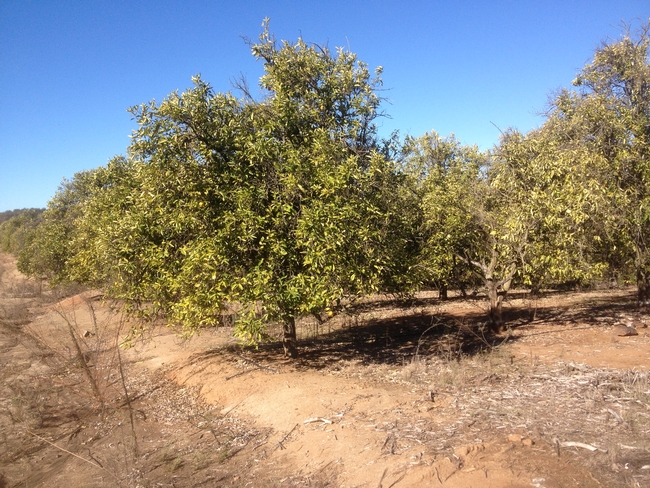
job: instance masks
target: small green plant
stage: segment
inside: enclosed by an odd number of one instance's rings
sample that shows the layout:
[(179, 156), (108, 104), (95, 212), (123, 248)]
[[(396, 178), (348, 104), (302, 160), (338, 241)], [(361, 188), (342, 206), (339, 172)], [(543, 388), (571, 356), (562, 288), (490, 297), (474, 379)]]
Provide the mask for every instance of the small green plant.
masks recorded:
[(174, 472), (180, 468), (184, 465), (184, 461), (177, 451), (170, 447), (166, 447), (162, 452), (159, 458), (160, 463), (163, 464), (165, 469), (170, 472)]
[(160, 462), (164, 463), (168, 463), (174, 461), (178, 456), (178, 455), (173, 449), (169, 448), (164, 448), (159, 458)]
[(206, 468), (210, 465), (211, 461), (209, 456), (205, 452), (201, 451), (197, 451), (193, 453), (192, 462), (193, 466), (196, 471), (202, 470)]
[(184, 460), (180, 457), (179, 457), (175, 459), (168, 465), (168, 468), (170, 472), (174, 472), (179, 469), (184, 465)]
[(231, 457), (231, 453), (227, 447), (224, 447), (219, 450), (217, 461), (218, 463), (222, 463), (226, 461)]

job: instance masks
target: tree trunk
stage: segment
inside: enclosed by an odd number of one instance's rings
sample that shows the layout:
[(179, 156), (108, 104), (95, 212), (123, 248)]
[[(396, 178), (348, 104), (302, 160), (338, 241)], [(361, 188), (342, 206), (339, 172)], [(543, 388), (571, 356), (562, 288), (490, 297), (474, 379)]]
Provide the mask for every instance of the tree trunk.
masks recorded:
[(637, 270), (638, 303), (639, 306), (645, 306), (650, 305), (650, 271), (644, 267), (638, 267)]
[(283, 324), (283, 343), (284, 353), (285, 357), (295, 358), (298, 356), (298, 352), (296, 342), (296, 330), (295, 321), (294, 317), (288, 317)]
[(442, 284), (439, 289), (439, 298), (442, 300), (447, 300), (448, 298), (448, 288), (446, 284)]
[(531, 281), (530, 293), (531, 297), (535, 298), (539, 298), (541, 295), (541, 281), (537, 279), (533, 278)]
[(499, 333), (504, 331), (502, 315), (502, 297), (498, 295), (497, 281), (490, 279), (486, 281), (486, 286), (489, 300), (488, 321), (489, 328), (492, 332)]

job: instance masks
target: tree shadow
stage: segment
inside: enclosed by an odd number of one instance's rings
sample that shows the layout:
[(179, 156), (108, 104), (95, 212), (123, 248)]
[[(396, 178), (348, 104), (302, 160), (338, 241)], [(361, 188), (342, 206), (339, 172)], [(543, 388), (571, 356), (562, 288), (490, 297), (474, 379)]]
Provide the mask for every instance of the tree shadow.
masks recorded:
[[(610, 324), (614, 321), (618, 320), (623, 316), (640, 314), (640, 310), (636, 308), (636, 292), (631, 291), (623, 296), (619, 295), (607, 297), (600, 296), (596, 299), (585, 298), (576, 303), (561, 303), (542, 306), (535, 306), (535, 299), (530, 299), (528, 307), (509, 307), (503, 315), (513, 328), (520, 327), (524, 322), (533, 324), (544, 323), (550, 324), (554, 322), (573, 323), (579, 323), (587, 325)], [(545, 292), (542, 297), (547, 299), (557, 297), (560, 303), (560, 296), (566, 298), (567, 293), (563, 291)], [(580, 298), (580, 292), (574, 293)]]
[[(505, 342), (515, 342), (529, 334), (509, 334), (519, 328), (554, 325), (579, 325), (596, 328), (608, 326), (620, 320), (621, 316), (640, 313), (634, 309), (636, 295), (631, 291), (629, 296), (598, 297), (598, 301), (582, 300), (578, 303), (560, 303), (537, 307), (530, 304), (515, 306), (507, 302), (503, 312), (504, 319), (509, 330), (502, 334), (492, 334), (487, 329), (486, 314), (480, 310), (469, 312), (465, 309), (456, 313), (440, 312), (433, 315), (429, 313), (415, 313), (415, 309), (442, 303), (438, 298), (413, 299), (407, 300), (391, 297), (384, 297), (379, 300), (354, 303), (346, 308), (346, 315), (353, 320), (342, 320), (342, 327), (299, 341), (300, 356), (290, 362), (297, 370), (320, 370), (328, 368), (336, 368), (339, 361), (355, 361), (363, 365), (381, 364), (390, 365), (404, 365), (419, 357), (437, 357), (453, 361), (464, 356), (472, 356), (499, 346)], [(285, 361), (281, 341), (260, 344), (257, 348), (243, 348), (249, 358), (268, 364)], [(364, 319), (363, 313), (376, 312), (391, 310), (391, 317)], [(200, 356), (207, 359), (220, 353), (223, 349), (207, 352)], [(475, 300), (460, 297), (444, 301), (466, 302)], [(556, 293), (548, 293), (544, 298), (553, 297)], [(558, 292), (557, 295), (566, 297), (566, 292)]]
[[(299, 342), (300, 356), (291, 363), (298, 370), (318, 370), (334, 367), (341, 361), (356, 361), (364, 365), (376, 364), (401, 365), (411, 361), (415, 356), (425, 357), (435, 355), (451, 359), (456, 359), (465, 354), (474, 354), (481, 350), (488, 349), (503, 341), (504, 337), (490, 335), (481, 331), (485, 322), (482, 314), (465, 315), (462, 320), (451, 314), (438, 314), (434, 316), (427, 314), (414, 315), (406, 313), (394, 317), (364, 320)], [(284, 360), (282, 347), (279, 341), (259, 345), (258, 348), (246, 348), (247, 354), (256, 360), (268, 363), (275, 363)]]

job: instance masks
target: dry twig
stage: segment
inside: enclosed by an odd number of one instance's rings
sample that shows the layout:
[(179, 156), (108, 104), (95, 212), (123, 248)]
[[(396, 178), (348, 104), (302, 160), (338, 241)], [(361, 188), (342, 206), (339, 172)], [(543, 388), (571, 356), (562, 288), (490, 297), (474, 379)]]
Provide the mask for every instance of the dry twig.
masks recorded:
[(97, 468), (107, 472), (109, 474), (114, 478), (119, 481), (119, 478), (113, 473), (107, 470), (103, 467), (98, 464), (96, 464), (83, 457), (76, 454), (63, 448), (40, 436), (28, 430), (27, 431), (28, 433), (37, 438), (43, 441), (57, 449), (73, 456)]

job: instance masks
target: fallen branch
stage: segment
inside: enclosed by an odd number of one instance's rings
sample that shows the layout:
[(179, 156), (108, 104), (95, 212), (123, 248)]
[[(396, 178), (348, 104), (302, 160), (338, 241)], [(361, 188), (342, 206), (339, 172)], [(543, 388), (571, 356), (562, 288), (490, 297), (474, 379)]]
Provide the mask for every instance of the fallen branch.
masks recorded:
[(442, 486), (443, 482), (440, 477), (437, 467), (434, 466), (434, 471), (436, 475), (437, 479)]
[(279, 375), (279, 371), (273, 368), (267, 367), (260, 364), (254, 361), (244, 357), (238, 354), (235, 355), (246, 362), (250, 363), (255, 366), (255, 369), (252, 369), (240, 372), (225, 378), (226, 381), (251, 372), (257, 369), (264, 369), (270, 371)]
[(252, 360), (238, 354), (236, 354), (236, 356), (243, 360), (252, 364), (258, 368), (267, 370), (277, 374), (279, 374), (279, 370), (262, 365)]
[(379, 481), (378, 486), (377, 488), (382, 488), (382, 483), (387, 473), (388, 469), (389, 468), (385, 468)]
[(224, 379), (227, 381), (234, 378), (238, 377), (256, 370), (258, 368), (253, 368), (255, 369), (251, 369), (243, 371), (227, 377)]
[(384, 451), (383, 450), (386, 446), (391, 437), (392, 436), (388, 435), (385, 440), (380, 450), (380, 451)]
[(613, 410), (608, 408), (604, 409), (603, 408), (602, 412), (606, 412), (610, 414), (620, 423), (624, 422), (624, 419), (617, 413)]
[(405, 474), (406, 476), (407, 469), (405, 469), (401, 476), (391, 484), (390, 484), (388, 488), (392, 488), (405, 478)]
[(625, 444), (620, 444), (620, 448), (623, 449), (628, 449), (633, 450), (642, 449), (644, 448), (639, 447), (624, 445)]
[(107, 470), (102, 466), (94, 463), (85, 458), (65, 449), (42, 437), (28, 430), (27, 431), (28, 433), (41, 440), (52, 446), (57, 449), (73, 456), (93, 466), (106, 472), (118, 481), (120, 479), (116, 475), (111, 472)]
[(254, 451), (263, 445), (267, 444), (268, 442), (268, 440), (264, 440), (264, 441), (255, 446), (252, 450)]
[(579, 442), (568, 441), (566, 442), (562, 442), (558, 445), (563, 448), (570, 447), (578, 447), (586, 449), (593, 452), (598, 451), (600, 451), (605, 453), (609, 452), (605, 449), (602, 449), (591, 445)]
[(299, 428), (299, 424), (296, 424), (281, 440), (277, 442), (278, 446), (273, 450), (275, 451), (279, 447), (282, 451), (282, 449), (286, 449), (283, 444), (283, 443), (293, 432), (298, 426)]
[(304, 424), (312, 423), (317, 422), (322, 422), (328, 424), (332, 424), (332, 421), (329, 420), (324, 418), (317, 417), (315, 418), (311, 418), (304, 421)]

